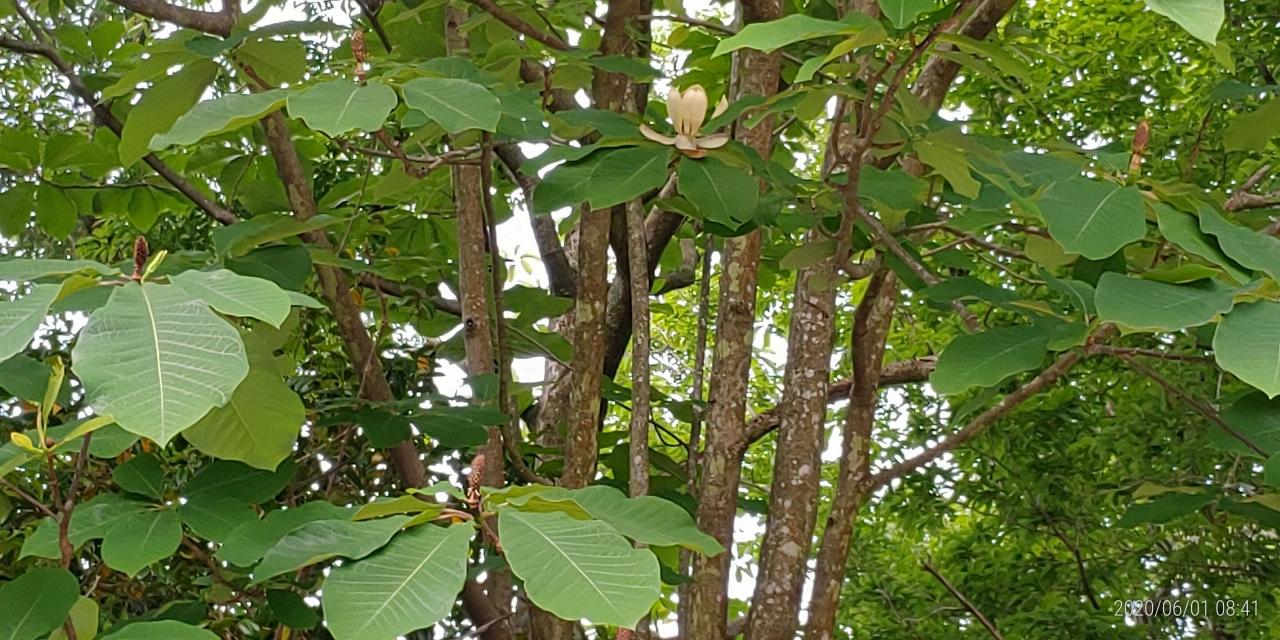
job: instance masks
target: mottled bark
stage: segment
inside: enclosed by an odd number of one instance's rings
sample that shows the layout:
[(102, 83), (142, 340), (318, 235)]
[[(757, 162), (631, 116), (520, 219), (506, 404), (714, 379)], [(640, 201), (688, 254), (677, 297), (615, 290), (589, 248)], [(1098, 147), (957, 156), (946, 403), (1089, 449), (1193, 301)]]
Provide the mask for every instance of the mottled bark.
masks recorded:
[[(570, 403), (566, 423), (565, 457), (561, 485), (572, 488), (585, 486), (594, 479), (597, 459), (597, 435), (601, 402), (600, 391), (606, 347), (605, 322), (609, 288), (607, 273), (612, 210), (586, 210), (585, 206), (579, 226), (574, 336), (574, 366), (571, 375)], [(605, 55), (633, 55), (636, 48), (629, 29), (639, 25), (633, 20), (642, 10), (642, 0), (611, 0), (606, 17), (600, 52)], [(637, 110), (630, 80), (627, 74), (598, 70), (593, 79), (592, 93), (597, 108), (618, 112)]]
[(631, 362), (632, 376), (632, 398), (629, 447), (630, 475), (629, 489), (632, 497), (646, 496), (649, 491), (649, 458), (648, 451), (650, 408), (650, 337), (648, 260), (643, 207), (639, 201), (634, 200), (626, 204), (626, 217), (628, 240), (632, 318), (634, 333)]
[[(707, 440), (702, 467), (705, 474), (699, 496), (698, 526), (731, 550), (745, 437), (747, 384), (752, 354), (761, 236), (758, 230), (741, 237), (726, 239), (722, 256), (717, 324), (709, 396), (712, 400), (707, 417)], [(726, 636), (728, 595), (727, 584), (732, 551), (727, 551), (715, 557), (695, 556), (688, 637), (709, 640), (723, 640)], [(777, 91), (781, 56), (745, 49), (739, 54), (741, 94), (773, 95)], [(767, 117), (752, 130), (739, 123), (736, 137), (765, 157), (771, 156), (773, 117)], [(744, 24), (765, 22), (783, 17), (781, 0), (745, 0), (741, 5)]]
[[(481, 167), (473, 165), (452, 165), (451, 173), (457, 232), (459, 259), (459, 303), (462, 313), (463, 335), (468, 376), (472, 377), (496, 373), (496, 351), (493, 339), (490, 305), (491, 279), (490, 274), (484, 187)], [(487, 462), (482, 465), (480, 480), (484, 487), (503, 487), (505, 480), (503, 437), (500, 426), (489, 426), (487, 442), (477, 450), (477, 457)], [(483, 586), (492, 607), (499, 617), (510, 613), (513, 592), (509, 569), (489, 571)], [(451, 7), (446, 10), (445, 31), (446, 49), (449, 55), (465, 55), (469, 47), (469, 39), (460, 27), (467, 18), (465, 9)], [(498, 623), (485, 632), (484, 640), (508, 640), (514, 636), (509, 623)]]
[[(802, 270), (797, 277), (788, 332), (788, 350), (784, 378), (784, 391), (787, 407), (783, 412), (779, 428), (766, 528), (759, 556), (759, 566), (746, 635), (747, 640), (789, 640), (794, 637), (816, 516), (833, 341), (837, 262), (844, 259), (838, 252), (813, 266)], [(824, 238), (815, 230), (808, 233), (808, 241), (816, 242)]]
[(899, 286), (897, 278), (891, 271), (881, 270), (873, 276), (856, 311), (850, 349), (853, 360), (853, 381), (848, 394), (849, 402), (843, 432), (842, 453), (833, 500), (819, 547), (813, 592), (808, 608), (805, 639), (832, 640), (852, 528), (863, 500), (870, 471), (870, 447), (879, 395), (880, 381), (885, 344), (897, 299)]

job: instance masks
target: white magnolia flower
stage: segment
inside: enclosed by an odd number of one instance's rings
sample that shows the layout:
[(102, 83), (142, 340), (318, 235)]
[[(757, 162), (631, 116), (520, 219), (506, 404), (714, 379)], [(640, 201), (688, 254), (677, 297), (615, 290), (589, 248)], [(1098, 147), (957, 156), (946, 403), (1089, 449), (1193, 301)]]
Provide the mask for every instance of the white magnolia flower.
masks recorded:
[[(729, 141), (729, 133), (719, 133), (701, 137), (696, 136), (706, 118), (708, 99), (704, 89), (699, 85), (694, 85), (682, 92), (673, 87), (667, 97), (668, 116), (676, 131), (676, 137), (664, 136), (645, 125), (639, 127), (642, 134), (649, 139), (662, 144), (674, 146), (688, 157), (698, 158), (705, 157), (707, 149), (715, 149), (723, 146)], [(719, 116), (728, 108), (728, 101), (722, 97), (711, 118)]]

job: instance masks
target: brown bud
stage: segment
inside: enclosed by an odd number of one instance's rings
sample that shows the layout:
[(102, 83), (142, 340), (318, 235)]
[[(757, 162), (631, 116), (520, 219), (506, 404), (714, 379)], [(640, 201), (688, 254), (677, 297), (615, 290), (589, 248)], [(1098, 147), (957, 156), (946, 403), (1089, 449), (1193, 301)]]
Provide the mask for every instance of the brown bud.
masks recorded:
[(623, 628), (617, 630), (615, 638), (617, 640), (632, 640), (633, 636), (633, 631)]
[(480, 489), (482, 485), (485, 467), (485, 455), (479, 454), (473, 460), (471, 464), (471, 471), (469, 477), (469, 487), (467, 493), (468, 502), (474, 504), (478, 504), (480, 497)]
[(1150, 125), (1148, 120), (1144, 119), (1139, 123), (1134, 136), (1132, 149), (1135, 154), (1140, 154), (1144, 153), (1148, 146), (1150, 133)]
[(367, 51), (365, 35), (362, 29), (356, 29), (352, 37), (351, 46), (354, 58), (357, 64), (361, 65), (365, 62), (367, 55)]
[(149, 246), (144, 236), (138, 236), (135, 241), (134, 246), (134, 278), (140, 278), (145, 270), (146, 264), (149, 258)]
[(365, 61), (367, 57), (367, 50), (364, 32), (360, 29), (356, 29), (352, 37), (351, 46), (353, 55), (355, 62), (355, 71), (358, 82), (363, 85), (366, 80), (366, 76)]

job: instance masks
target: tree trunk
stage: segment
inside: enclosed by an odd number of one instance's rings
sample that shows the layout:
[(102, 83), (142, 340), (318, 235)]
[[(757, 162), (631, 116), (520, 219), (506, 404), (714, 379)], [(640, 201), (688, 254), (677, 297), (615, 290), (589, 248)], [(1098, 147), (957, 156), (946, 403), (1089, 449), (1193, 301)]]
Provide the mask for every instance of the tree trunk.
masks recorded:
[[(836, 292), (836, 264), (847, 259), (838, 252), (798, 274), (792, 306), (784, 384), (785, 406), (781, 411), (766, 530), (759, 557), (759, 567), (746, 636), (747, 640), (790, 640), (794, 637), (816, 516), (826, 418)], [(808, 234), (808, 242), (819, 242), (825, 237), (815, 230)]]
[(813, 593), (809, 604), (805, 635), (806, 640), (832, 640), (851, 532), (864, 496), (866, 481), (870, 476), (870, 447), (879, 395), (878, 390), (886, 338), (892, 321), (899, 285), (896, 277), (890, 270), (880, 270), (873, 276), (856, 311), (851, 346), (854, 374), (843, 433), (842, 454), (835, 493), (818, 553)]
[[(456, 217), (459, 258), (459, 301), (462, 314), (463, 334), (468, 374), (471, 378), (497, 372), (496, 355), (490, 318), (490, 268), (498, 269), (498, 264), (488, 265), (487, 229), (481, 168), (473, 165), (452, 165), (451, 172)], [(502, 487), (505, 482), (505, 459), (501, 428), (492, 425), (487, 428), (488, 441), (477, 450), (477, 459), (484, 461), (479, 465), (481, 485), (489, 487)], [(506, 568), (489, 571), (483, 586), (494, 611), (500, 616), (510, 613), (513, 594), (510, 572)], [(462, 55), (469, 49), (469, 40), (459, 27), (468, 18), (465, 9), (450, 7), (447, 11), (445, 25), (446, 47), (449, 55)], [(508, 640), (513, 637), (509, 624), (500, 622), (485, 633), (485, 640)]]
[[(727, 587), (742, 456), (745, 446), (745, 409), (752, 350), (761, 241), (758, 229), (742, 237), (726, 239), (723, 252), (713, 366), (708, 395), (711, 401), (707, 417), (707, 443), (702, 465), (705, 475), (699, 497), (698, 526), (725, 546), (726, 552), (712, 558), (695, 556), (691, 594), (690, 638), (721, 640), (726, 636), (728, 595)], [(742, 80), (742, 94), (771, 96), (777, 91), (780, 69), (780, 56), (751, 50), (741, 52), (739, 76)], [(752, 130), (739, 123), (737, 138), (768, 159), (771, 150), (773, 117), (767, 117)], [(782, 18), (781, 0), (744, 0), (742, 4), (744, 23), (749, 24)]]

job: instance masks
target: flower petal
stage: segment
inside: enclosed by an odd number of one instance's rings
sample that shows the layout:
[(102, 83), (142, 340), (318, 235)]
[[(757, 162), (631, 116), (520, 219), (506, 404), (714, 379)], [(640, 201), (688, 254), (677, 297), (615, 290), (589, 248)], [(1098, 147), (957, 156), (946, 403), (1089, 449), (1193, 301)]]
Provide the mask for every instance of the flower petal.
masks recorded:
[(728, 133), (716, 133), (708, 136), (697, 138), (696, 143), (699, 148), (706, 149), (716, 149), (724, 146), (729, 141), (730, 137)]
[(712, 115), (712, 119), (716, 118), (723, 114), (728, 109), (729, 103), (726, 96), (722, 96), (715, 108)]
[(696, 134), (701, 127), (706, 117), (708, 103), (708, 99), (704, 89), (699, 85), (694, 84), (683, 92), (681, 103), (682, 125), (677, 125), (677, 129), (680, 133), (691, 136)]
[(696, 139), (692, 136), (682, 134), (678, 134), (675, 138), (675, 147), (680, 150), (685, 151), (694, 151), (698, 149)]
[(647, 126), (642, 124), (639, 127), (641, 134), (648, 139), (668, 146), (676, 144), (676, 138), (667, 136), (659, 133)]

